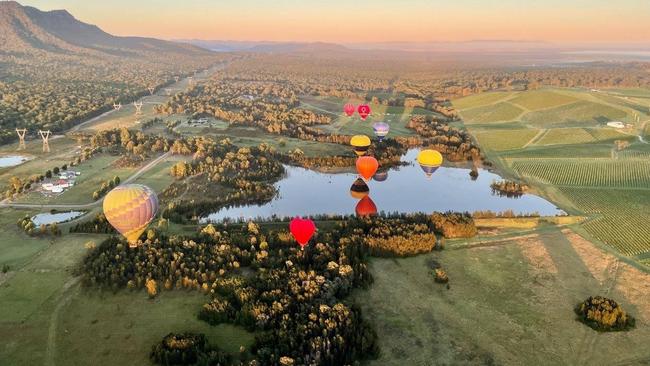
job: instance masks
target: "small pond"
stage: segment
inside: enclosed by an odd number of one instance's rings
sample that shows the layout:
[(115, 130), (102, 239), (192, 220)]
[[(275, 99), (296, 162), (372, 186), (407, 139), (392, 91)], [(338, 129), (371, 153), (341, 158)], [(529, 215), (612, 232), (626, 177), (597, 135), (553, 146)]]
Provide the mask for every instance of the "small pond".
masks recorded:
[(66, 222), (83, 215), (86, 212), (78, 211), (68, 211), (66, 212), (44, 213), (38, 214), (32, 217), (32, 221), (37, 227), (41, 225), (49, 225), (49, 224)]
[(8, 156), (0, 156), (0, 168), (3, 168), (16, 166), (21, 164), (31, 159), (27, 157), (19, 155), (10, 155)]

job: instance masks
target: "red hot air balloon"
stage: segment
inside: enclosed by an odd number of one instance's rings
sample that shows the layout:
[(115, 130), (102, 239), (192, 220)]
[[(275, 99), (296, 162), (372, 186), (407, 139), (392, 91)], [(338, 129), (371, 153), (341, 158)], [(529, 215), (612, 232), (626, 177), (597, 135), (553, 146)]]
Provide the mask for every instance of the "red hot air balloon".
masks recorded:
[(307, 244), (313, 235), (316, 229), (316, 227), (313, 221), (309, 219), (304, 219), (297, 217), (292, 219), (289, 225), (290, 230), (295, 239), (303, 249), (306, 244)]
[(359, 174), (362, 177), (368, 182), (376, 172), (379, 166), (378, 161), (374, 157), (368, 156), (362, 156), (357, 159), (356, 163), (356, 167)]
[(356, 109), (355, 105), (350, 103), (344, 105), (344, 113), (349, 117), (351, 117), (354, 113)]
[(377, 208), (375, 204), (370, 197), (371, 196), (366, 196), (359, 201), (356, 206), (355, 211), (358, 216), (369, 216), (376, 215), (377, 213)]
[(363, 105), (359, 105), (357, 110), (362, 120), (366, 120), (366, 118), (370, 115), (371, 111), (370, 106), (365, 104), (361, 104)]

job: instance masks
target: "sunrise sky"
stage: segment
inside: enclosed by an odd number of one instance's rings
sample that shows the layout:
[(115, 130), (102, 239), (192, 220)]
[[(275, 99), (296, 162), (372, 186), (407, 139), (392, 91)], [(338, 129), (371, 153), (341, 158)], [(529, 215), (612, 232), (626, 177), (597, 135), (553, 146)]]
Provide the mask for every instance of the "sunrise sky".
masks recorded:
[(558, 43), (624, 43), (647, 42), (650, 38), (650, 0), (445, 0), (265, 0), (175, 0), (30, 0), (20, 2), (44, 10), (65, 9), (84, 22), (95, 24), (115, 35), (139, 35), (170, 39), (187, 38), (225, 40), (320, 41), (343, 43), (409, 41), (415, 42), (485, 40), (530, 40)]

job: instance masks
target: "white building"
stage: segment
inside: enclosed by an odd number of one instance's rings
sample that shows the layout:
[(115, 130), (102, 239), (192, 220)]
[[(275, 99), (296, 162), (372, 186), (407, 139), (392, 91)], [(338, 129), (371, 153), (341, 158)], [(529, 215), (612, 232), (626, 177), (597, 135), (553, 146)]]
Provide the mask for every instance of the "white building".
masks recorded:
[(625, 128), (625, 124), (623, 122), (617, 121), (612, 121), (607, 123), (607, 126), (614, 128), (620, 128), (618, 129)]

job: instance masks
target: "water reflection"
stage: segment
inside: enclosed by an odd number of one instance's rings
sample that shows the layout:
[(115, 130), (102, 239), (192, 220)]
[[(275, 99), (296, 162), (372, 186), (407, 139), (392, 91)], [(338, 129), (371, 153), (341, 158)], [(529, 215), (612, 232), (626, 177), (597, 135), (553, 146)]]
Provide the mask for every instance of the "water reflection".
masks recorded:
[(357, 178), (352, 185), (350, 189), (350, 194), (353, 198), (357, 199), (361, 199), (365, 197), (369, 194), (369, 188), (367, 184), (360, 178)]
[(357, 204), (355, 208), (355, 213), (359, 216), (369, 216), (376, 215), (378, 211), (376, 205), (370, 196), (366, 196), (360, 200)]
[[(493, 195), (490, 185), (494, 181), (503, 178), (488, 171), (479, 169), (479, 177), (473, 182), (469, 175), (470, 170), (441, 166), (431, 178), (427, 180), (415, 159), (419, 150), (410, 150), (402, 159), (407, 165), (391, 169), (389, 173), (391, 178), (385, 182), (371, 181), (367, 183), (375, 206), (386, 212), (399, 212), (408, 213), (415, 212), (452, 211), (469, 212), (490, 210), (496, 212), (511, 210), (516, 214), (523, 214), (537, 212), (542, 215), (554, 215), (564, 213), (551, 203), (538, 196), (526, 194), (515, 200)], [(283, 217), (306, 216), (322, 214), (350, 215), (355, 213), (350, 204), (351, 188), (349, 184), (358, 178), (357, 174), (350, 173), (334, 174), (326, 174), (301, 168), (286, 166), (287, 176), (276, 184), (280, 194), (272, 201), (264, 205), (224, 208), (210, 215), (205, 219), (214, 220), (266, 217), (276, 216)]]
[(49, 213), (44, 213), (38, 214), (32, 217), (32, 221), (37, 227), (41, 225), (49, 225), (55, 223), (60, 223), (68, 221), (78, 217), (84, 214), (86, 212), (76, 211), (71, 211), (67, 212)]

